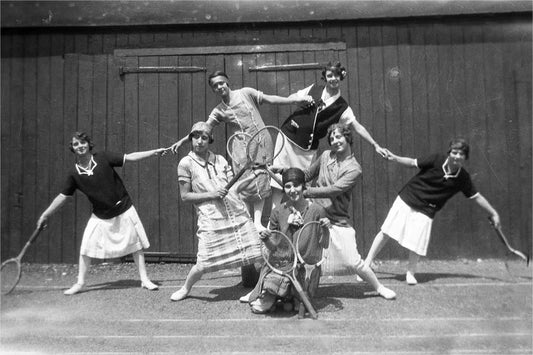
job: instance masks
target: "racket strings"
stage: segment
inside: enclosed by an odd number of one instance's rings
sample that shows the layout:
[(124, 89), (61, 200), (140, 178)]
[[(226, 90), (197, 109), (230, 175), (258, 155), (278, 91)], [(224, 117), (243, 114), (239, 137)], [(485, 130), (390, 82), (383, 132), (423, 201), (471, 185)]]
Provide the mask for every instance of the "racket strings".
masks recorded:
[(0, 276), (1, 294), (5, 294), (11, 291), (15, 286), (18, 281), (20, 273), (20, 269), (18, 263), (14, 262), (8, 262), (3, 265), (1, 269)]
[(299, 254), (300, 261), (306, 264), (312, 265), (317, 264), (323, 259), (323, 248), (320, 244), (322, 236), (322, 228), (318, 221), (312, 221), (307, 223), (298, 231), (296, 247)]
[(297, 257), (294, 252), (290, 241), (286, 238), (274, 232), (270, 238), (274, 247), (268, 250), (268, 263), (273, 267), (281, 271), (286, 273), (292, 271), (296, 264), (296, 259)]

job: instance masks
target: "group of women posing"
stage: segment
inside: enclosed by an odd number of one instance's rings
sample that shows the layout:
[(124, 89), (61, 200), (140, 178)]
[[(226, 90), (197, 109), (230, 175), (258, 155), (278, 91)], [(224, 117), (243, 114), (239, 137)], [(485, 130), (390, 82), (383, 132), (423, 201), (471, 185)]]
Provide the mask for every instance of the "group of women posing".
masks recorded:
[[(195, 122), (189, 134), (171, 147), (174, 152), (188, 140), (193, 149), (180, 161), (177, 168), (181, 200), (194, 204), (198, 217), (198, 260), (190, 271), (184, 285), (171, 295), (171, 300), (180, 301), (189, 295), (193, 286), (207, 272), (261, 263), (261, 240), (267, 244), (270, 229), (277, 229), (291, 236), (301, 224), (298, 221), (319, 220), (324, 233), (317, 233), (317, 239), (310, 238), (308, 248), (312, 252), (327, 246), (328, 258), (323, 266), (322, 274), (355, 274), (369, 283), (385, 299), (395, 299), (395, 293), (381, 284), (370, 267), (373, 259), (390, 236), (417, 256), (411, 256), (407, 275), (408, 284), (417, 283), (414, 275), (418, 255), (426, 255), (433, 216), (459, 190), (475, 201), (490, 214), (494, 223), (499, 224), (499, 216), (485, 198), (476, 191), (463, 165), (470, 151), (465, 140), (452, 140), (447, 155), (434, 155), (419, 159), (396, 156), (376, 143), (368, 132), (356, 119), (352, 110), (340, 94), (340, 82), (346, 77), (346, 70), (338, 62), (330, 63), (321, 71), (324, 85), (316, 83), (288, 97), (269, 95), (248, 87), (232, 90), (225, 72), (215, 72), (207, 79), (213, 91), (221, 100), (205, 122)], [(43, 227), (51, 214), (78, 188), (87, 195), (93, 205), (93, 213), (85, 230), (80, 253), (79, 281), (64, 294), (75, 294), (85, 287), (85, 276), (91, 258), (109, 258), (133, 253), (139, 267), (142, 287), (152, 290), (158, 287), (147, 278), (142, 250), (149, 246), (146, 234), (119, 176), (113, 167), (166, 152), (164, 148), (122, 155), (104, 152), (93, 153), (90, 138), (85, 134), (76, 134), (71, 141), (71, 150), (76, 154), (76, 166), (69, 173), (63, 190), (39, 218), (38, 227)], [(365, 262), (357, 251), (355, 231), (349, 220), (349, 206), (353, 188), (362, 170), (352, 151), (353, 134), (354, 131), (375, 147), (376, 152), (390, 161), (419, 168), (420, 171), (400, 192), (379, 234), (376, 237)], [(253, 184), (240, 182), (230, 189), (224, 188), (235, 172), (223, 156), (208, 149), (213, 140), (212, 129), (224, 121), (232, 132), (244, 132), (252, 135), (264, 126), (258, 106), (265, 102), (270, 104), (296, 104), (298, 107), (280, 127), (287, 141), (271, 170), (280, 174), (283, 187), (268, 179), (266, 174), (251, 174), (241, 180), (258, 180)], [(264, 288), (264, 276), (269, 272), (263, 268), (257, 287), (243, 299), (250, 302), (253, 311), (260, 313), (268, 310), (279, 296)], [(267, 229), (260, 223), (265, 199), (272, 194), (273, 207)], [(319, 139), (326, 137), (330, 148), (317, 157)], [(318, 235), (328, 235), (328, 243)]]

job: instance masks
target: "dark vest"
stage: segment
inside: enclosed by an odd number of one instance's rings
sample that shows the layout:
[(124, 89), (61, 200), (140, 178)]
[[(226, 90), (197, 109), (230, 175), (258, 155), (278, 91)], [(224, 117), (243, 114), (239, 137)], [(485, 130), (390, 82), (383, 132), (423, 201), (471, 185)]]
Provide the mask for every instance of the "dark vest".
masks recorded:
[[(318, 112), (319, 105), (315, 105), (308, 107), (299, 108), (286, 119), (280, 128), (287, 138), (304, 150), (317, 150), (320, 139), (326, 136), (328, 128), (331, 124), (338, 123), (343, 112), (347, 109), (348, 105), (346, 101), (340, 96), (332, 105)], [(315, 102), (321, 102), (321, 97), (324, 87), (314, 84), (310, 91), (309, 95), (313, 98)]]

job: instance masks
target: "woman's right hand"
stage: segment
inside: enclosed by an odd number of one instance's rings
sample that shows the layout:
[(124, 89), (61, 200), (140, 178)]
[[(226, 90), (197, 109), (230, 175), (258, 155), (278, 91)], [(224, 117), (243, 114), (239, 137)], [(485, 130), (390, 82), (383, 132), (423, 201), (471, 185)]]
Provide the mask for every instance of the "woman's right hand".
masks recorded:
[(180, 147), (182, 143), (182, 141), (179, 141), (175, 143), (169, 148), (171, 150), (173, 154), (177, 154)]
[(41, 230), (43, 230), (47, 227), (47, 223), (48, 217), (41, 215), (38, 220), (37, 223), (37, 228)]
[(259, 232), (260, 239), (264, 241), (265, 240), (269, 239), (271, 234), (269, 229), (264, 229)]
[(228, 193), (228, 189), (227, 189), (224, 187), (220, 187), (213, 193), (215, 194), (214, 197), (216, 199), (223, 199)]

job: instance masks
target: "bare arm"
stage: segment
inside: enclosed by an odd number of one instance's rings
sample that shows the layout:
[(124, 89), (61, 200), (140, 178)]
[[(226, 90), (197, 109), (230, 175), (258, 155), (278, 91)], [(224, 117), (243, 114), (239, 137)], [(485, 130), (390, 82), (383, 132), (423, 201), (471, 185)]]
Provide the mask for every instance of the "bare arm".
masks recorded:
[(37, 222), (37, 226), (38, 228), (42, 228), (46, 223), (49, 217), (62, 207), (65, 203), (69, 197), (69, 196), (64, 195), (62, 194), (58, 194), (54, 199), (46, 210), (42, 213)]
[(499, 227), (501, 223), (499, 215), (497, 212), (488, 201), (481, 193), (476, 194), (472, 199), (473, 200), (483, 209), (489, 214), (492, 221), (495, 227), (497, 228)]
[(402, 165), (409, 167), (417, 167), (416, 159), (415, 159), (408, 157), (401, 157), (394, 154), (389, 151), (388, 160), (393, 161)]
[(364, 139), (374, 147), (376, 152), (382, 156), (382, 157), (386, 158), (388, 154), (388, 150), (384, 148), (381, 147), (372, 137), (365, 127), (359, 123), (355, 117), (353, 118), (352, 125), (353, 129)]
[(149, 157), (160, 155), (167, 150), (165, 149), (167, 148), (157, 148), (159, 149), (148, 150), (150, 151), (145, 151), (130, 153), (125, 155), (125, 161), (131, 162), (145, 159)]
[(263, 94), (263, 101), (270, 104), (283, 105), (295, 104), (299, 104), (303, 103), (308, 104), (312, 102), (312, 97), (308, 95), (303, 96), (295, 94), (293, 94), (288, 97), (283, 97), (275, 95), (269, 95)]
[(192, 191), (192, 188), (190, 183), (183, 181), (179, 181), (181, 198), (183, 202), (200, 203), (212, 200), (221, 199), (226, 196), (228, 191), (224, 188), (220, 188), (215, 191), (203, 192), (201, 193)]

